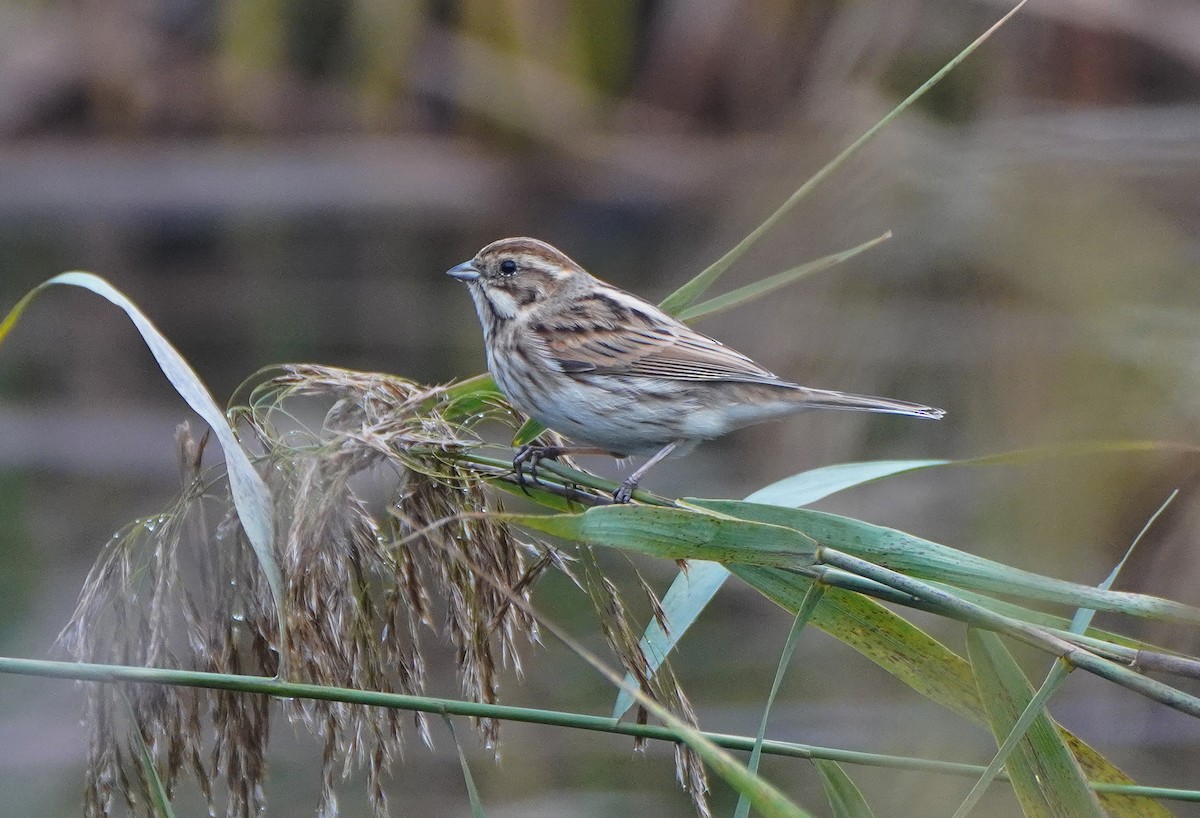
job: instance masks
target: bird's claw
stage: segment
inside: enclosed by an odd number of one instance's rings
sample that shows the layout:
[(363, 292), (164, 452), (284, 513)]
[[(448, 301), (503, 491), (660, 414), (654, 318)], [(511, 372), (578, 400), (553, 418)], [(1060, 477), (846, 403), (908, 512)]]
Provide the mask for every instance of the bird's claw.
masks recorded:
[(530, 443), (522, 445), (517, 451), (513, 460), (513, 471), (517, 483), (525, 494), (529, 494), (527, 487), (526, 472), (533, 484), (540, 482), (538, 477), (537, 468), (542, 459), (557, 459), (562, 452), (559, 448), (542, 446)]
[(613, 501), (617, 504), (626, 504), (631, 501), (633, 492), (637, 486), (637, 482), (626, 480), (619, 485), (617, 489), (613, 494)]

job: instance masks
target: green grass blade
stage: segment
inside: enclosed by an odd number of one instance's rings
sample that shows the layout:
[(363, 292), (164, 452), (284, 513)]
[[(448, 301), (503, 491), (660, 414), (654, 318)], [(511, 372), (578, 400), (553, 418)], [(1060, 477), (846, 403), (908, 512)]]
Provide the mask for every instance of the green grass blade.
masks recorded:
[(835, 818), (874, 818), (873, 814), (859, 790), (839, 764), (826, 760), (816, 759), (813, 763), (820, 777)]
[(469, 800), (471, 806), (472, 818), (486, 818), (482, 803), (464, 752), (451, 719), (449, 715), (443, 714), (443, 719), (454, 743), (460, 763)]
[(164, 374), (181, 397), (212, 429), (223, 450), (228, 472), (230, 489), (239, 519), (270, 585), (278, 615), (282, 643), (286, 618), (283, 612), (282, 578), (274, 556), (274, 522), (273, 505), (269, 489), (253, 465), (222, 410), (213, 399), (207, 388), (187, 362), (131, 300), (101, 277), (85, 272), (68, 272), (53, 277), (27, 293), (0, 324), (0, 344), (15, 324), (23, 311), (37, 293), (52, 285), (68, 285), (84, 288), (104, 298), (124, 311), (135, 326)]
[(929, 459), (921, 460), (868, 461), (832, 465), (806, 471), (778, 481), (758, 490), (745, 499), (749, 502), (787, 507), (801, 507), (818, 501), (834, 493), (856, 486), (876, 481), (891, 476), (935, 467), (955, 464), (960, 461)]
[(816, 544), (806, 536), (788, 528), (683, 509), (640, 505), (613, 505), (592, 508), (581, 514), (535, 515), (506, 514), (500, 516), (512, 523), (565, 539), (592, 545), (621, 548), (661, 558), (676, 559), (694, 558), (726, 563), (737, 562), (748, 564), (795, 568), (813, 564)]
[(495, 383), (490, 374), (485, 373), (451, 384), (443, 389), (436, 400), (440, 402), (440, 410), (443, 416), (450, 420), (459, 421), (493, 409), (506, 398)]
[(1051, 445), (956, 460), (935, 459), (898, 461), (868, 461), (832, 465), (806, 471), (765, 486), (747, 497), (747, 501), (791, 507), (807, 505), (834, 493), (894, 475), (947, 466), (1017, 466), (1054, 458), (1123, 453), (1146, 453), (1163, 451), (1197, 453), (1200, 448), (1192, 444), (1139, 440), (1100, 440)]
[(729, 310), (762, 297), (800, 279), (840, 264), (888, 240), (892, 236), (890, 232), (846, 250), (826, 256), (763, 279), (716, 297), (680, 310), (676, 316), (681, 320), (690, 321)]
[(453, 399), (475, 394), (486, 393), (493, 393), (500, 394), (499, 389), (491, 375), (486, 372), (454, 383), (448, 386), (443, 390), (443, 394), (449, 399)]
[(1020, 0), (1018, 4), (954, 57), (886, 115), (805, 182), (773, 213), (730, 250), (694, 278), (682, 286), (661, 302), (660, 307), (670, 314), (677, 314), (692, 304), (738, 259), (814, 189), (901, 114), (911, 106), (971, 54), (1023, 7), (1028, 0)]
[(528, 418), (515, 434), (512, 444), (514, 448), (518, 448), (527, 444), (531, 443), (547, 430), (547, 427), (532, 418)]
[(32, 301), (49, 282), (34, 288), (25, 294), (9, 312), (0, 324), (0, 343), (2, 343)]
[(141, 765), (150, 789), (150, 803), (157, 818), (174, 818), (174, 813), (164, 785), (154, 763), (148, 746), (145, 742), (138, 727), (134, 726), (133, 731), (136, 735), (139, 748)]
[[(807, 591), (788, 635), (764, 709), (759, 728), (748, 765), (750, 772), (757, 775), (770, 712), (781, 685), (786, 670), (790, 665), (800, 635), (824, 593), (825, 586), (814, 582)], [(733, 818), (748, 818), (750, 807), (749, 799), (743, 795), (739, 797)]]
[[(1109, 590), (1137, 546), (1153, 524), (1178, 495), (1179, 490), (1175, 489), (1147, 521), (1141, 530), (1131, 543), (1125, 554), (1105, 579), (1097, 586), (1102, 590)], [(1073, 617), (1070, 627), (1071, 633), (1082, 634), (1086, 632), (1095, 614), (1095, 609), (1080, 608)]]
[[(1071, 816), (1104, 818), (1104, 813), (1095, 794), (1089, 787), (1084, 774), (1054, 723), (1040, 706), (1036, 706), (1027, 732), (1022, 736), (1006, 766), (1015, 791), (1026, 816)], [(992, 732), (1003, 749), (1006, 738), (1018, 727), (1020, 715), (1034, 704), (1034, 694), (1027, 680), (997, 635), (971, 627), (968, 632), (968, 651)], [(965, 803), (956, 814), (956, 818), (966, 816), (969, 804)]]
[[(1097, 586), (1103, 590), (1109, 590), (1135, 549), (1159, 517), (1178, 495), (1179, 491), (1176, 488), (1150, 517), (1131, 543), (1125, 554), (1105, 579)], [(1125, 799), (1117, 799), (1101, 794), (1097, 797), (1108, 814), (1114, 818), (1137, 818), (1145, 814), (1142, 809), (1142, 805)], [(1079, 608), (1072, 619), (1068, 631), (1077, 635), (1086, 634), (1095, 615), (1095, 609)], [(1066, 675), (1065, 663), (1057, 660), (1052, 667), (1051, 671), (1035, 699), (1044, 698), (1042, 694), (1044, 690), (1052, 685), (1056, 687)], [(997, 773), (992, 769), (995, 759), (985, 772), (976, 787), (986, 786), (984, 779)], [(1003, 746), (997, 756), (998, 761), (1005, 749)], [(1027, 712), (1022, 714), (1023, 720), (1029, 711), (1027, 707)], [(1076, 751), (1075, 756), (1080, 757)]]
[[(729, 576), (729, 571), (721, 564), (708, 561), (688, 559), (661, 601), (662, 618), (666, 625), (665, 630), (656, 617), (652, 619), (639, 643), (639, 647), (647, 663), (649, 677), (657, 671), (683, 635), (694, 622)], [(632, 675), (627, 675), (625, 684), (617, 696), (613, 712), (613, 719), (620, 719), (634, 703), (634, 698), (629, 691), (629, 685), (635, 683)]]
[[(1042, 711), (1049, 698), (1064, 682), (1069, 672), (1068, 666), (1063, 661), (1054, 661), (1047, 677), (1012, 728), (995, 756), (955, 814), (955, 818), (964, 818), (983, 795), (1033, 722)], [(1176, 489), (1152, 516), (1131, 544), (1122, 558), (1106, 578), (1098, 587), (1102, 590), (1109, 590), (1136, 546), (1157, 518), (1178, 493)], [(1086, 632), (1095, 614), (1095, 609), (1079, 608), (1071, 621), (1069, 631), (1078, 635)]]
[(1051, 696), (1065, 681), (1070, 670), (1064, 662), (1056, 660), (1042, 685), (1030, 700), (1005, 737), (998, 750), (981, 775), (964, 801), (955, 813), (954, 818), (965, 818), (979, 801), (1006, 763), (1037, 717), (1043, 713), (1043, 709)]
[[(830, 585), (853, 587), (854, 591), (874, 595), (878, 586), (885, 586), (889, 589), (878, 593), (880, 597), (903, 604), (911, 597), (915, 607), (926, 609), (1010, 636), (1050, 655), (1067, 659), (1070, 664), (1187, 714), (1200, 718), (1200, 697), (1151, 678), (1129, 666), (1076, 646), (1043, 630), (975, 606), (952, 593), (947, 593), (926, 582), (831, 548), (823, 547), (818, 552), (820, 563), (813, 569)], [(1193, 670), (1200, 662), (1189, 659), (1177, 663), (1179, 670)]]

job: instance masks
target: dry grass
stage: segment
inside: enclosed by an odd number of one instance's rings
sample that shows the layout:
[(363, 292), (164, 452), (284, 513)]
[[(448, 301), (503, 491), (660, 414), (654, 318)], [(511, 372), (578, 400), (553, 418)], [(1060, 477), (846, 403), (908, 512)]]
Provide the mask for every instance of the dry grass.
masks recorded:
[[(486, 420), (517, 421), (505, 405), (486, 398), (465, 419), (440, 390), (395, 377), (314, 366), (290, 366), (252, 391), (246, 404), (230, 412), (247, 443), (259, 450), (260, 469), (273, 494), (276, 512), (276, 557), (284, 579), (287, 675), (290, 681), (422, 695), (431, 635), (448, 641), (464, 698), (497, 703), (503, 668), (521, 673), (520, 648), (539, 637), (529, 593), (547, 567), (570, 573), (567, 556), (543, 545), (521, 541), (504, 522), (487, 513), (502, 508), (481, 472), (457, 456), (483, 445), (474, 428)], [(277, 612), (266, 580), (234, 515), (222, 469), (202, 469), (203, 445), (183, 425), (178, 436), (183, 488), (174, 505), (160, 516), (134, 523), (106, 544), (85, 583), (74, 615), (59, 638), (75, 660), (271, 676), (281, 667)], [(261, 815), (272, 712), (281, 711), (323, 743), (320, 816), (337, 815), (337, 783), (364, 768), (375, 815), (388, 814), (383, 778), (403, 747), (400, 711), (310, 700), (276, 703), (260, 695), (151, 685), (88, 685), (86, 715), (91, 734), (86, 790), (86, 815), (110, 816), (122, 797), (132, 811), (149, 802), (150, 787), (139, 759), (138, 729), (169, 795), (189, 773), (213, 810), (224, 799), (228, 817)], [(587, 553), (579, 585), (593, 601), (604, 633), (624, 667), (660, 700), (694, 722), (694, 714), (669, 672), (650, 680), (621, 595)], [(705, 813), (703, 767), (688, 753), (680, 751), (680, 779)], [(499, 739), (499, 723), (483, 719), (476, 725), (489, 747)], [(426, 720), (417, 713), (414, 724), (422, 742), (431, 743)], [(318, 422), (304, 422), (316, 407)]]

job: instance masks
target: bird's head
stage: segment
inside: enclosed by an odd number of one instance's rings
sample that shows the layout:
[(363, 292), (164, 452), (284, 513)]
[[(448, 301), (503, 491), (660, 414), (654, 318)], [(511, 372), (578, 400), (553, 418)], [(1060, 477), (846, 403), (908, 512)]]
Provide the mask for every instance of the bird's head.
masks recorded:
[(536, 239), (522, 237), (502, 239), (485, 246), (470, 260), (450, 269), (447, 274), (468, 284), (482, 319), (508, 320), (529, 312), (569, 290), (574, 284), (590, 277), (583, 269), (566, 255), (552, 246)]

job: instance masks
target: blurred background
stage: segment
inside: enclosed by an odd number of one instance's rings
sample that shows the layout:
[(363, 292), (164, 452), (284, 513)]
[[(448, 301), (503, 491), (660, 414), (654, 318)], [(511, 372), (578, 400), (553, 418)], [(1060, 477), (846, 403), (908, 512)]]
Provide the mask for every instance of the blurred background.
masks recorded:
[[(824, 164), (1007, 10), (991, 0), (440, 0), (421, 3), (383, 0), (3, 0), (0, 4), (0, 310), (53, 273), (82, 268), (105, 276), (143, 308), (222, 400), (262, 367), (291, 360), (387, 371), (434, 383), (474, 375), (485, 367), (479, 327), (465, 291), (441, 273), (496, 237), (527, 234), (553, 242), (597, 275), (656, 301), (720, 256)], [(655, 470), (647, 485), (661, 493), (736, 497), (801, 470), (849, 460), (972, 456), (1097, 438), (1196, 442), (1200, 400), (1200, 5), (1188, 0), (1038, 0), (793, 212), (720, 283), (713, 294), (892, 231), (893, 239), (849, 263), (699, 325), (783, 375), (810, 385), (896, 397), (947, 408), (944, 422), (820, 412), (739, 433)], [(123, 315), (93, 295), (58, 289), (39, 297), (0, 354), (0, 653), (44, 658), (101, 544), (127, 520), (161, 510), (177, 487), (173, 429), (188, 415)], [(1196, 456), (1163, 452), (1051, 459), (1015, 467), (962, 467), (900, 478), (837, 496), (821, 505), (1041, 572), (1088, 583), (1100, 581), (1172, 487), (1182, 492), (1136, 553), (1118, 586), (1200, 604)], [(461, 732), (490, 816), (692, 815), (664, 748), (636, 756), (627, 739), (508, 724), (499, 761)], [(768, 735), (807, 743), (986, 763), (995, 745), (830, 638), (807, 631)], [(754, 734), (790, 618), (732, 581), (681, 648), (676, 667), (708, 730)], [(11, 815), (77, 814), (86, 741), (72, 684), (4, 677), (0, 689), (0, 789)], [(1076, 673), (1053, 712), (1143, 784), (1196, 787), (1200, 731), (1183, 717)], [(413, 741), (389, 788), (394, 815), (457, 816), (469, 810), (454, 748), (443, 731), (432, 754)], [(525, 678), (506, 682), (507, 703), (607, 713), (608, 686), (571, 654), (550, 645), (529, 651)], [(922, 774), (850, 768), (881, 816), (952, 812), (971, 782)], [(319, 743), (279, 725), (267, 795), (272, 815), (305, 814), (315, 806)], [(549, 583), (540, 608), (595, 645), (595, 623), (567, 584)], [(805, 762), (766, 760), (769, 777), (820, 815), (819, 783)], [(1108, 622), (1181, 650), (1200, 651), (1194, 630)], [(368, 814), (361, 781), (343, 788), (342, 815)], [(1014, 815), (1017, 804), (999, 785), (978, 814)], [(638, 564), (662, 590), (674, 566)], [(717, 783), (714, 806), (728, 815), (733, 798)], [(929, 621), (955, 647), (962, 634)], [(1026, 656), (1039, 679), (1046, 661)]]

